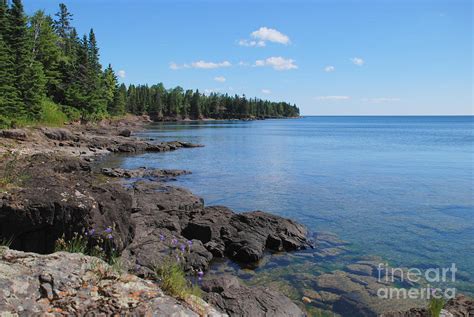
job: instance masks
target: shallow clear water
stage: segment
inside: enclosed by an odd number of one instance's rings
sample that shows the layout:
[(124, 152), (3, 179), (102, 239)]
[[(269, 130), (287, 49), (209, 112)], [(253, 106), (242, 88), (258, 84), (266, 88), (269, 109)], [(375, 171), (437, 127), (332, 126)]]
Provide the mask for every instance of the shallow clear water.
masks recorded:
[(146, 167), (187, 169), (193, 171), (192, 175), (179, 178), (177, 184), (188, 188), (205, 199), (206, 203), (226, 205), (238, 211), (243, 211), (260, 209), (297, 220), (313, 231), (330, 231), (351, 242), (357, 253), (379, 255), (393, 264), (409, 267), (431, 267), (435, 265), (448, 266), (453, 262), (457, 264), (465, 281), (472, 286), (474, 271), (474, 117), (309, 117), (301, 119), (254, 121), (250, 122), (234, 121), (153, 124), (141, 136), (158, 140), (179, 140), (205, 144), (204, 148), (187, 149), (165, 153), (150, 153), (134, 156), (122, 157), (119, 164), (127, 168)]

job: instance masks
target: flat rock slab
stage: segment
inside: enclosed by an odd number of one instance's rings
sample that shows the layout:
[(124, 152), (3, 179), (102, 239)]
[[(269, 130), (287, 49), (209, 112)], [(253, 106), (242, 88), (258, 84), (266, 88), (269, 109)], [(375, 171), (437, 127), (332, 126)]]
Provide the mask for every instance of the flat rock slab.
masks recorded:
[[(141, 279), (133, 275), (118, 273), (105, 263), (99, 259), (82, 255), (63, 252), (46, 255), (41, 255), (16, 251), (4, 247), (0, 249), (0, 315), (15, 314), (22, 316), (42, 315), (49, 313), (56, 315), (105, 315), (176, 316), (198, 317), (200, 315), (189, 308), (185, 304), (164, 294), (156, 284), (151, 281)], [(208, 305), (209, 315), (216, 316), (224, 316)]]
[(229, 275), (224, 275), (203, 281), (202, 289), (206, 292), (204, 296), (205, 300), (230, 316), (255, 317), (301, 317), (306, 316), (301, 309), (288, 298), (277, 292), (265, 287), (248, 287), (241, 284), (237, 278)]

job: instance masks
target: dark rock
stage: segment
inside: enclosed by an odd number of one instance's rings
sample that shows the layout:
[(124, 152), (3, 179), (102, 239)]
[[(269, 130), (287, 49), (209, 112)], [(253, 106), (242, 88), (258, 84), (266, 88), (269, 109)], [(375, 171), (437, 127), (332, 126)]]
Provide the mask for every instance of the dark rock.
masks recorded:
[(53, 140), (62, 141), (72, 141), (76, 142), (79, 141), (79, 137), (73, 134), (70, 130), (63, 128), (43, 128), (42, 131), (46, 137)]
[(246, 316), (250, 317), (269, 316), (275, 317), (280, 316), (284, 317), (292, 316), (297, 317), (305, 315), (301, 309), (288, 298), (276, 291), (262, 287), (248, 287), (240, 284), (239, 280), (234, 276), (225, 275), (206, 280), (202, 284), (202, 289), (205, 291), (204, 298), (207, 302), (231, 316)]
[(174, 177), (177, 177), (182, 175), (191, 174), (191, 172), (183, 170), (170, 170), (152, 169), (148, 169), (144, 167), (137, 169), (130, 170), (119, 168), (101, 168), (102, 175), (103, 174), (110, 177), (129, 178), (145, 178), (143, 177), (162, 179), (170, 179)]
[(1, 130), (0, 132), (0, 136), (4, 137), (5, 138), (20, 140), (25, 140), (27, 139), (27, 135), (25, 130), (19, 129), (11, 129), (7, 130)]
[(131, 135), (131, 131), (128, 129), (124, 129), (119, 132), (119, 136), (126, 137), (130, 137)]

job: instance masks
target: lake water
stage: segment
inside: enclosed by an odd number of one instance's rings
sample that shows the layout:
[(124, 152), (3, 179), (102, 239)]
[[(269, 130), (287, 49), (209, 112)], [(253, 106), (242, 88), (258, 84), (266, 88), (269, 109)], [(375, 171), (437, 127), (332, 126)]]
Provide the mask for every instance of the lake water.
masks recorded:
[(351, 243), (352, 249), (361, 254), (377, 255), (398, 266), (419, 267), (447, 266), (455, 261), (463, 277), (462, 290), (473, 293), (474, 258), (474, 116), (460, 117), (308, 117), (300, 119), (253, 121), (219, 121), (153, 124), (139, 136), (161, 140), (178, 140), (204, 144), (204, 148), (187, 149), (165, 153), (151, 153), (120, 158), (120, 165), (129, 169), (141, 166), (192, 170), (193, 174), (179, 178), (176, 184), (188, 188), (205, 199), (207, 205), (226, 205), (238, 211), (262, 210), (297, 220), (313, 231), (331, 231)]

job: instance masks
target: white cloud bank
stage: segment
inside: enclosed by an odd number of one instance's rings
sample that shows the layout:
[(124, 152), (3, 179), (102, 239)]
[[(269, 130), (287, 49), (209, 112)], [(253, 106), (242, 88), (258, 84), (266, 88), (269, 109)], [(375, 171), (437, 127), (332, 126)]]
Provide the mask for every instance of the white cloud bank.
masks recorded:
[(291, 42), (289, 37), (278, 30), (266, 27), (260, 27), (259, 29), (251, 33), (250, 36), (253, 39), (242, 39), (238, 41), (238, 44), (242, 46), (253, 47), (265, 47), (267, 42), (271, 42), (286, 45), (290, 44)]
[(125, 70), (119, 70), (117, 73), (118, 77), (123, 78), (127, 77), (126, 76), (126, 74)]
[(218, 76), (214, 77), (214, 80), (218, 82), (225, 82), (226, 80), (226, 78), (222, 76)]
[(229, 67), (233, 65), (228, 61), (218, 62), (209, 62), (202, 60), (199, 61), (193, 62), (190, 64), (182, 64), (180, 65), (173, 62), (171, 62), (169, 67), (173, 70), (177, 70), (186, 68), (205, 69), (214, 69), (218, 68)]
[(331, 65), (329, 65), (325, 67), (324, 70), (326, 72), (333, 72), (335, 71), (335, 67)]
[(286, 59), (282, 57), (270, 57), (264, 60), (258, 60), (255, 62), (254, 67), (262, 67), (266, 66), (271, 67), (276, 70), (281, 71), (286, 70), (297, 69), (298, 67), (293, 59)]
[(271, 90), (267, 89), (263, 89), (260, 91), (264, 94), (268, 94), (266, 95), (271, 94)]
[(354, 57), (350, 59), (352, 62), (354, 64), (358, 66), (361, 66), (365, 64), (365, 62), (362, 58), (356, 57)]

